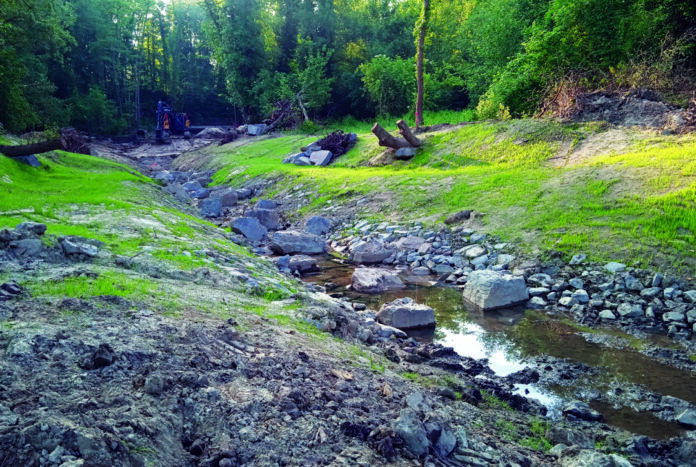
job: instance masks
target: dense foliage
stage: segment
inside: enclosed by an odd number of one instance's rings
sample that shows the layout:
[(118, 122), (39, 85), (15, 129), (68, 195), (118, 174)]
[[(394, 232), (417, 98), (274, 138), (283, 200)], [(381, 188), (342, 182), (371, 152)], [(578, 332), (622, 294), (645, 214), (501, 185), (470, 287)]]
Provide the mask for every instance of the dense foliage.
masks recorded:
[[(3, 0), (0, 4), (0, 122), (10, 131), (70, 125), (96, 133), (114, 134), (141, 126), (152, 126), (155, 106), (159, 98), (188, 113), (195, 123), (230, 123), (263, 119), (280, 100), (291, 101), (308, 121), (414, 112), (416, 39), (414, 34), (423, 5), (422, 0), (38, 0)], [(689, 0), (441, 0), (432, 2), (425, 46), (425, 110), (476, 108), (480, 118), (534, 113), (551, 90), (571, 80), (585, 89), (648, 86), (675, 100), (690, 93), (696, 60), (696, 2)]]

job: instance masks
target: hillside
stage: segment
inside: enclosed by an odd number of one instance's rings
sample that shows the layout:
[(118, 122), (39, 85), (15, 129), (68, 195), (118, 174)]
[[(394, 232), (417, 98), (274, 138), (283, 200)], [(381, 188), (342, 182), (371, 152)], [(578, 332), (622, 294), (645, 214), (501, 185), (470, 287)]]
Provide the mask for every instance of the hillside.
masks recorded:
[[(329, 167), (298, 167), (281, 161), (321, 135), (291, 134), (242, 138), (224, 145), (207, 145), (172, 155), (166, 148), (98, 144), (99, 157), (57, 152), (39, 156), (39, 169), (0, 157), (0, 265), (0, 350), (0, 464), (11, 465), (464, 465), (688, 465), (693, 461), (694, 357), (691, 280), (694, 264), (694, 137), (592, 122), (570, 123), (526, 119), (441, 126), (421, 135), (427, 142), (410, 162), (393, 161), (366, 130), (359, 131), (357, 146)], [(597, 297), (608, 274), (612, 285), (598, 305), (566, 307), (547, 299), (539, 310), (516, 309), (478, 315), (461, 303), (466, 274), (435, 274), (434, 257), (411, 250), (379, 266), (400, 272), (408, 286), (400, 294), (436, 307), (437, 327), (434, 334), (408, 336), (373, 321), (380, 304), (397, 296), (357, 294), (348, 287), (358, 244), (371, 241), (407, 244), (406, 238), (417, 238), (445, 258), (456, 257), (456, 248), (483, 269), (509, 269), (537, 288), (571, 297)], [(323, 271), (314, 276), (289, 273), (268, 241), (253, 242), (229, 231), (230, 222), (258, 207), (260, 199), (274, 200), (281, 230), (302, 227), (311, 214), (325, 216), (332, 225), (325, 238), (330, 254), (313, 257)], [(614, 323), (596, 317), (604, 307), (618, 314), (623, 302), (654, 307), (658, 292), (663, 307), (652, 316), (622, 316)], [(179, 178), (207, 183), (211, 198), (172, 197)], [(218, 216), (201, 218), (205, 201), (233, 190), (235, 201)], [(426, 277), (410, 278), (406, 256), (413, 255)], [(467, 355), (462, 348), (473, 345), (465, 336), (480, 338), (481, 356)], [(602, 265), (608, 261), (624, 262), (624, 270), (609, 274)], [(513, 371), (499, 372), (496, 354), (503, 353)], [(472, 212), (452, 225), (443, 221), (464, 209)], [(684, 317), (667, 321), (673, 303)], [(658, 289), (649, 299), (641, 290)]]

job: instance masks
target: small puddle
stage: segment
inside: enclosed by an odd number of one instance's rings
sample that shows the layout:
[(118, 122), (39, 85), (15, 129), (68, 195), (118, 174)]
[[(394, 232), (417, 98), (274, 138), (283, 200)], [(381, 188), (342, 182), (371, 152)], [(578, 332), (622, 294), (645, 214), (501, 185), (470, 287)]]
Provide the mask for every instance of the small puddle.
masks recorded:
[[(545, 387), (541, 385), (516, 385), (516, 392), (539, 401), (548, 407), (550, 417), (559, 417), (564, 403), (598, 391), (604, 395), (626, 383), (639, 384), (656, 393), (676, 397), (696, 405), (696, 375), (661, 364), (630, 348), (618, 349), (590, 342), (565, 323), (542, 314), (526, 313), (522, 308), (483, 313), (467, 308), (462, 300), (461, 291), (455, 287), (436, 285), (431, 278), (402, 276), (408, 286), (404, 290), (373, 295), (357, 293), (348, 288), (354, 266), (333, 260), (319, 262), (321, 273), (305, 277), (305, 281), (320, 284), (333, 283), (336, 287), (329, 293), (340, 292), (353, 301), (364, 303), (377, 311), (382, 304), (404, 297), (410, 297), (417, 302), (426, 304), (435, 310), (437, 329), (409, 334), (419, 341), (432, 341), (454, 348), (460, 355), (477, 359), (487, 359), (489, 367), (501, 377), (526, 368), (528, 359), (542, 355), (547, 355), (581, 363), (602, 369), (601, 377), (590, 377), (575, 387)], [(686, 432), (675, 423), (663, 421), (649, 413), (640, 413), (627, 407), (616, 408), (604, 402), (592, 401), (591, 406), (605, 415), (607, 423), (630, 431), (657, 439), (668, 439), (675, 436), (683, 436)]]

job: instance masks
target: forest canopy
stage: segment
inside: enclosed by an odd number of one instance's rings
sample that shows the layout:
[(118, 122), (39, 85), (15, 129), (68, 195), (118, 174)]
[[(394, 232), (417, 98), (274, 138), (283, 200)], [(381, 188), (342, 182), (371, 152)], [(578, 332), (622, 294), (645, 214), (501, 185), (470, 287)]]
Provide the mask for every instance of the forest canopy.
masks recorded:
[[(349, 116), (364, 120), (379, 114), (403, 116), (414, 111), (416, 38), (415, 30), (424, 3), (420, 0), (44, 0), (3, 0), (0, 4), (0, 121), (6, 130), (14, 132), (70, 125), (95, 134), (115, 134), (153, 125), (157, 100), (163, 99), (178, 110), (187, 112), (195, 123), (230, 124), (257, 121), (267, 116), (279, 101), (292, 102), (310, 120), (324, 121)], [(656, 90), (665, 98), (681, 104), (691, 95), (696, 64), (696, 3), (691, 0), (432, 0), (425, 44), (425, 111), (472, 109), (471, 115), (480, 118), (531, 115), (558, 90), (568, 86), (587, 90), (644, 87)]]

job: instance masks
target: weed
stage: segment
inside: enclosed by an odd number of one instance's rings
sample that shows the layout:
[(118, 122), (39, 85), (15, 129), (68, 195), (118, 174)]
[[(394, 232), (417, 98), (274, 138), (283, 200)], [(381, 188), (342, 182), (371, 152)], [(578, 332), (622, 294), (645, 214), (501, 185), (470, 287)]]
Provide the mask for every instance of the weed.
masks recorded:
[(483, 398), (484, 402), (488, 407), (501, 409), (509, 411), (514, 411), (507, 402), (503, 401), (493, 394), (486, 391), (481, 391)]
[(417, 381), (419, 380), (421, 376), (419, 373), (413, 372), (403, 372), (405, 373), (401, 373), (401, 376), (406, 379), (413, 381)]

